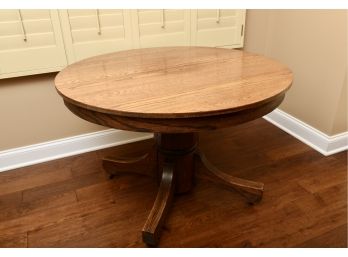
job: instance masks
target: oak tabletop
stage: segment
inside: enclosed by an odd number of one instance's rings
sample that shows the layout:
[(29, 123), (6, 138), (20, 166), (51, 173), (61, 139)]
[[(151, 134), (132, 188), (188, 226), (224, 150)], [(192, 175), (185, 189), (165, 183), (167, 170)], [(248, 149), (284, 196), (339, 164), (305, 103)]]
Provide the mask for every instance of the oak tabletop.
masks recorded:
[(284, 65), (272, 59), (240, 50), (204, 47), (163, 47), (159, 48), (136, 49), (118, 52), (93, 57), (75, 63), (62, 70), (55, 78), (56, 89), (66, 102), (93, 111), (127, 117), (156, 118), (171, 118), (198, 117), (235, 112), (255, 107), (270, 101), (282, 94), (291, 86), (293, 76), (291, 71)]

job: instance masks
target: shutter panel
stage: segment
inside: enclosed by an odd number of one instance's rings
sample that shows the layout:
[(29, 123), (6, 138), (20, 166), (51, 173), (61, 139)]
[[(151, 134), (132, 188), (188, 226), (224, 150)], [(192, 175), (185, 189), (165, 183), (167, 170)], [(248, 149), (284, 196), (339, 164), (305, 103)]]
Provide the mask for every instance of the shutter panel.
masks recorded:
[(117, 51), (129, 49), (133, 48), (132, 40), (130, 14), (128, 10), (62, 10), (60, 13), (62, 23), (62, 27), (66, 44), (69, 62), (70, 63), (92, 56)]
[(51, 10), (0, 10), (0, 78), (12, 77), (16, 76), (27, 75), (54, 71), (58, 71), (67, 64), (66, 59), (63, 42), (60, 31), (60, 26), (57, 11)]
[(242, 32), (244, 29), (245, 19), (245, 10), (228, 10), (224, 9), (208, 10), (204, 10), (200, 10), (192, 11), (192, 23), (191, 38), (192, 44), (198, 46), (227, 47), (242, 47), (244, 39), (244, 31)]
[(91, 56), (134, 48), (189, 45), (236, 48), (243, 46), (244, 36), (242, 32), (245, 21), (245, 10), (167, 10), (158, 9), (154, 10), (29, 10), (0, 10), (0, 78), (20, 76), (47, 72), (58, 71), (66, 65)]
[(158, 9), (156, 10), (139, 10), (133, 11), (133, 29), (135, 34), (134, 38), (137, 38), (138, 42), (138, 46), (142, 48), (149, 47), (171, 46), (190, 45), (190, 10), (173, 10), (175, 9), (165, 10)]

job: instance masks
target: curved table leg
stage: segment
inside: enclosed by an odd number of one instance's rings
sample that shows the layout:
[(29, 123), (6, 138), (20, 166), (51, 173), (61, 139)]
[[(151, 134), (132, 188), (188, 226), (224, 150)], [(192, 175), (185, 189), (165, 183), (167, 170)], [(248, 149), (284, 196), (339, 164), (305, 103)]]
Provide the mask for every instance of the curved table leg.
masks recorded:
[(147, 245), (152, 246), (157, 246), (160, 236), (161, 230), (173, 198), (174, 191), (174, 187), (175, 189), (173, 174), (174, 176), (174, 168), (173, 164), (165, 163), (163, 169), (162, 177), (156, 199), (152, 209), (144, 226), (142, 230), (142, 236), (143, 240)]
[(128, 158), (107, 157), (103, 158), (102, 164), (105, 171), (109, 174), (111, 179), (116, 175), (125, 173), (129, 173), (142, 175), (154, 177), (155, 176), (156, 160), (156, 150), (154, 146), (150, 152), (138, 157)]
[(239, 178), (229, 175), (221, 171), (208, 161), (204, 154), (199, 150), (195, 152), (199, 157), (201, 161), (207, 169), (210, 172), (201, 178), (206, 178), (210, 180), (219, 184), (222, 184), (228, 187), (233, 189), (247, 199), (248, 203), (253, 204), (260, 201), (262, 198), (264, 188), (264, 184), (260, 182), (257, 182)]

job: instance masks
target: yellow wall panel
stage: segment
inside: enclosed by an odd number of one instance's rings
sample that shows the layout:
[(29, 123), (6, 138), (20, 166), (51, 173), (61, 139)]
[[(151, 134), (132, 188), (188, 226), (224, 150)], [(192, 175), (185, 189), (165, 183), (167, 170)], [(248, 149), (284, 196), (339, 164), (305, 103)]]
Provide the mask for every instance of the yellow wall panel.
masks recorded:
[(0, 10), (0, 78), (12, 77), (20, 75), (26, 75), (39, 73), (47, 71), (58, 71), (67, 64), (66, 58), (58, 14), (56, 10)]
[(60, 15), (62, 27), (67, 53), (69, 64), (92, 56), (129, 49), (133, 48), (131, 26), (130, 11), (126, 10), (61, 10)]
[(185, 46), (190, 45), (234, 48), (243, 46), (244, 36), (243, 30), (245, 22), (245, 10), (185, 10), (181, 9), (127, 10), (105, 10), (90, 9), (82, 10), (0, 10), (0, 78), (35, 74), (60, 70), (68, 64), (93, 56), (106, 53), (136, 48), (167, 46)]
[(224, 10), (216, 9), (214, 10), (192, 10), (191, 15), (191, 44), (198, 46), (224, 47), (228, 47), (233, 48), (243, 47), (244, 38), (245, 18), (245, 10)]

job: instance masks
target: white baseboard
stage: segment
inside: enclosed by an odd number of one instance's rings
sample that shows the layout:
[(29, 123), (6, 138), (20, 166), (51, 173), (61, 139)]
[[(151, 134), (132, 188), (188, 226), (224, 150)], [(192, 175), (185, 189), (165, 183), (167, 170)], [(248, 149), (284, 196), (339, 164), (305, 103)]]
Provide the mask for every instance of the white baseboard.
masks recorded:
[[(23, 147), (0, 151), (0, 172), (44, 162), (65, 157), (105, 148), (124, 144), (151, 138), (153, 135), (149, 133), (140, 133), (123, 131), (119, 130), (109, 129), (107, 130), (85, 134)], [(278, 109), (263, 117), (273, 124), (326, 156), (348, 149), (348, 132), (332, 136), (329, 136), (288, 114)]]
[(100, 149), (124, 144), (146, 139), (153, 137), (153, 135), (148, 133), (141, 133), (122, 131), (120, 130), (109, 129), (101, 131), (75, 136), (47, 142), (1, 151), (0, 152), (0, 172), (13, 169), (31, 165), (48, 161), (74, 155), (92, 151)]
[(263, 117), (268, 121), (311, 147), (326, 156), (343, 151), (348, 149), (348, 132), (346, 132), (332, 136), (329, 136), (294, 117), (279, 109), (277, 109)]

